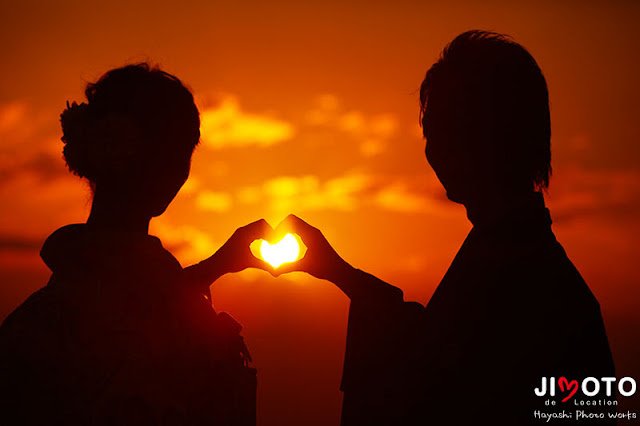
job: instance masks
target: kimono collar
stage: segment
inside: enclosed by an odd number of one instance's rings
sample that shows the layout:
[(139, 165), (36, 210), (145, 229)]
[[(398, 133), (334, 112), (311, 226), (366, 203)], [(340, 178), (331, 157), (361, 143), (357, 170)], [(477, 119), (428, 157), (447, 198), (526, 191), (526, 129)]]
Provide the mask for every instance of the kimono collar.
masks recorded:
[(542, 227), (549, 228), (552, 223), (549, 212), (545, 205), (543, 194), (539, 192), (532, 192), (526, 195), (492, 204), (488, 204), (479, 209), (467, 208), (467, 216), (474, 226), (474, 228), (479, 230), (488, 229), (494, 230), (499, 229), (510, 229), (514, 227), (521, 227), (525, 225), (528, 227)]
[(163, 247), (159, 239), (142, 232), (136, 232), (117, 230), (110, 228), (84, 224), (73, 224), (62, 227), (48, 237), (41, 250), (41, 256), (45, 263), (54, 273), (59, 272), (63, 273), (89, 271), (97, 272), (106, 269), (112, 269), (125, 263), (140, 262), (146, 258), (161, 258), (172, 263), (178, 263)]

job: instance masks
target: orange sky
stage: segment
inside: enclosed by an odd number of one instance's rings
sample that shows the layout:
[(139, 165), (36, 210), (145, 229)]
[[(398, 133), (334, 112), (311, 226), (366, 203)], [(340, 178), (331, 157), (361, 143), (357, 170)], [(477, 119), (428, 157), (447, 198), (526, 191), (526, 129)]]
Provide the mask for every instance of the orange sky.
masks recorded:
[[(462, 208), (447, 201), (423, 154), (424, 145), (418, 124), (417, 91), (422, 78), (445, 44), (461, 31), (478, 28), (508, 33), (530, 50), (546, 75), (551, 96), (553, 175), (547, 198), (557, 236), (601, 303), (619, 374), (640, 378), (640, 320), (637, 270), (640, 202), (640, 56), (640, 2), (420, 2), (416, 1), (264, 2), (111, 2), (109, 7), (97, 3), (36, 1), (1, 4), (0, 94), (0, 315), (2, 319), (33, 291), (45, 284), (49, 273), (37, 253), (46, 236), (64, 224), (84, 221), (91, 203), (85, 185), (65, 171), (58, 118), (66, 100), (82, 101), (84, 83), (98, 78), (104, 71), (128, 62), (150, 60), (187, 82), (195, 92), (202, 115), (203, 144), (196, 149), (191, 178), (165, 214), (152, 222), (151, 230), (186, 265), (213, 253), (237, 227), (264, 216), (274, 226), (289, 213), (296, 213), (321, 229), (345, 259), (405, 290), (406, 298), (426, 303), (470, 228)], [(245, 325), (245, 334), (260, 372), (259, 417), (260, 425), (338, 425), (340, 406), (339, 387), (348, 302), (332, 285), (297, 274), (275, 279), (261, 271), (249, 271), (217, 281), (212, 290), (217, 309), (229, 311)]]

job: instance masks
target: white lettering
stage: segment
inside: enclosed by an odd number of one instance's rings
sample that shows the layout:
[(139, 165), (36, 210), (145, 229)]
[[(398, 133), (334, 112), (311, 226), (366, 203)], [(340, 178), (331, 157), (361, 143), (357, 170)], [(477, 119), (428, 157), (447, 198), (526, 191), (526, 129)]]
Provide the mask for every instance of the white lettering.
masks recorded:
[[(600, 388), (600, 384), (598, 380), (596, 378), (592, 377), (588, 377), (583, 380), (582, 385), (582, 392), (587, 396), (593, 396), (597, 394), (599, 392)], [(594, 384), (594, 389), (593, 391), (589, 391), (587, 387), (588, 382), (593, 382)]]
[(538, 388), (536, 387), (534, 390), (535, 394), (540, 397), (544, 396), (546, 393), (546, 384), (545, 377), (542, 377), (541, 386), (542, 387)]
[[(625, 377), (621, 379), (620, 380), (618, 384), (618, 389), (619, 393), (626, 397), (634, 395), (636, 391), (636, 382), (633, 378), (629, 377)], [(631, 385), (631, 390), (625, 392), (624, 385), (625, 382), (629, 382)]]
[(602, 377), (601, 380), (603, 382), (606, 384), (606, 394), (607, 396), (611, 396), (612, 394), (612, 382), (613, 384), (616, 380), (616, 378), (614, 377)]

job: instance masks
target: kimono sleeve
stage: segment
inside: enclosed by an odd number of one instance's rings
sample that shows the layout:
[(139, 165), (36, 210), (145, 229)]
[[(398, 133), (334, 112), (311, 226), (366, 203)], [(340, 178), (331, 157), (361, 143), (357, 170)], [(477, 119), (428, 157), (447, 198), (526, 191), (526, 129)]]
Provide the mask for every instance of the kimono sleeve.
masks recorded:
[(415, 395), (417, 374), (415, 370), (419, 362), (419, 340), (417, 334), (424, 316), (424, 306), (414, 302), (403, 302), (402, 291), (367, 274), (362, 274), (363, 288), (370, 287), (372, 291), (352, 298), (350, 306), (345, 357), (341, 389), (344, 394), (342, 417), (342, 426), (363, 425), (382, 425), (397, 424), (409, 410)]

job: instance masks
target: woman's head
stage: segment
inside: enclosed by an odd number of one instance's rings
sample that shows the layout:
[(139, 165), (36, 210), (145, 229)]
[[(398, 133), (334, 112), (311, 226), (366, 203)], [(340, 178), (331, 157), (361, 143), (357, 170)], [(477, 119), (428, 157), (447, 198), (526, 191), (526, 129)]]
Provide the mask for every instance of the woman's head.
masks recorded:
[(110, 70), (94, 83), (89, 83), (85, 91), (87, 102), (79, 105), (72, 104), (61, 115), (65, 160), (72, 173), (88, 180), (94, 190), (101, 191), (105, 188), (115, 192), (121, 192), (137, 202), (153, 216), (161, 214), (176, 194), (188, 176), (192, 152), (199, 141), (199, 113), (190, 90), (176, 77), (145, 63)]

